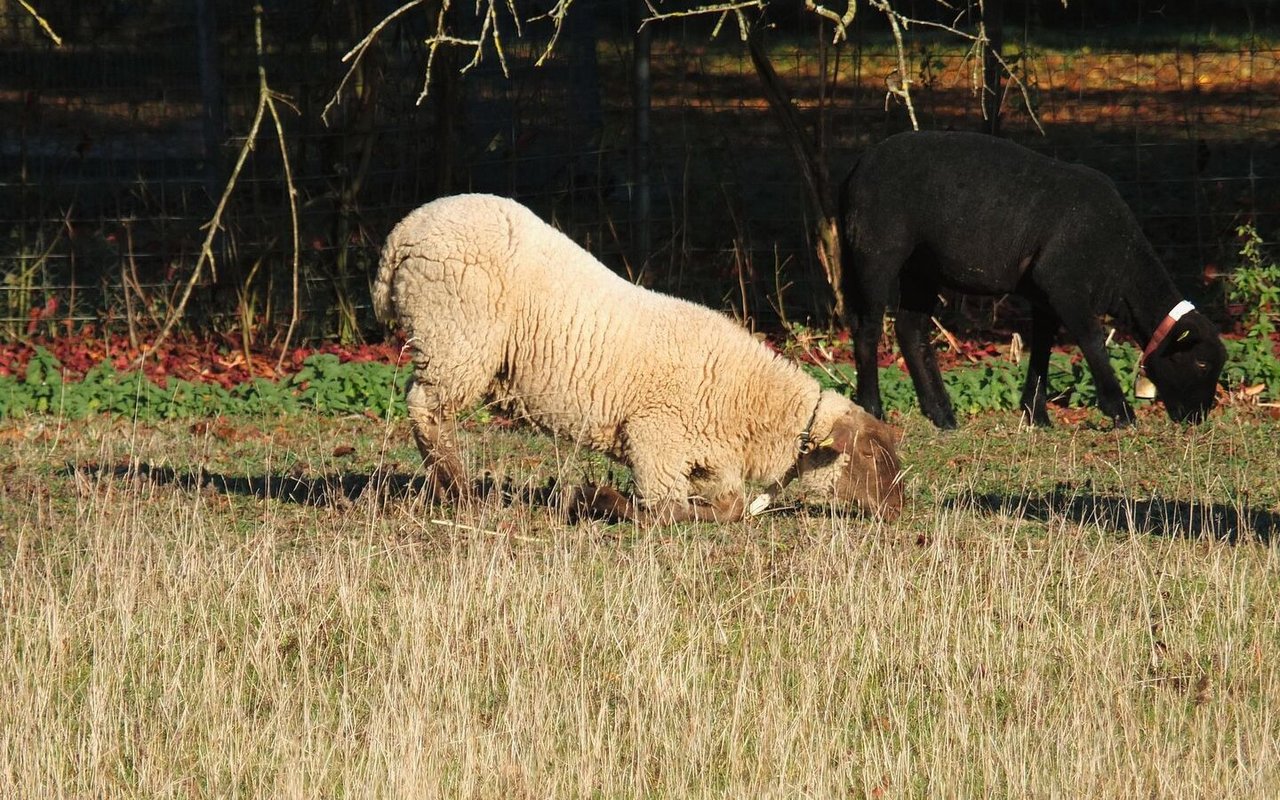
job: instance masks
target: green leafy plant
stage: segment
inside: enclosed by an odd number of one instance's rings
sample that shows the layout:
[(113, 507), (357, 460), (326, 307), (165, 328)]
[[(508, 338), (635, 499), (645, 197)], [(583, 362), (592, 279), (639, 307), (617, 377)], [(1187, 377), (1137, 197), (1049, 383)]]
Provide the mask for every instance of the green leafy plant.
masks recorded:
[(306, 359), (303, 367), (290, 381), (298, 390), (298, 396), (303, 403), (323, 412), (336, 413), (371, 412), (382, 417), (403, 395), (408, 373), (386, 364), (375, 362), (341, 362), (337, 356), (330, 354), (318, 354)]
[[(1020, 401), (1027, 366), (1003, 359), (987, 358), (970, 365), (958, 366), (943, 372), (943, 379), (954, 408), (960, 414), (974, 415), (988, 411), (1017, 409)], [(1076, 407), (1086, 406), (1096, 402), (1096, 388), (1092, 374), (1084, 360), (1056, 351), (1050, 356), (1049, 381), (1054, 400)], [(881, 399), (886, 410), (905, 412), (918, 407), (915, 391), (908, 373), (896, 366), (880, 368)], [(835, 388), (852, 396), (856, 382), (856, 369), (850, 364), (842, 363), (809, 367), (824, 388)], [(1109, 349), (1111, 364), (1126, 391), (1131, 392), (1139, 351), (1129, 343), (1114, 343)]]
[[(1056, 352), (1050, 355), (1049, 383), (1055, 398), (1066, 401), (1069, 406), (1082, 407), (1096, 403), (1097, 389), (1093, 374), (1083, 358), (1073, 358), (1066, 353)], [(1129, 343), (1114, 342), (1108, 346), (1107, 352), (1111, 367), (1126, 395), (1133, 395), (1140, 349)]]
[(1280, 315), (1280, 263), (1266, 255), (1262, 238), (1252, 224), (1238, 226), (1236, 233), (1241, 239), (1240, 260), (1226, 285), (1226, 294), (1230, 307), (1238, 308), (1243, 336), (1239, 341), (1228, 341), (1228, 363), (1224, 373), (1224, 381), (1229, 388), (1264, 385), (1266, 394), (1274, 399), (1280, 391), (1280, 361), (1277, 357), (1274, 342), (1277, 319)]
[(942, 375), (955, 411), (963, 414), (975, 414), (985, 410), (1018, 408), (1025, 368), (1003, 359), (989, 359), (972, 366), (949, 370)]
[(257, 378), (231, 388), (230, 398), (241, 407), (244, 413), (257, 416), (262, 415), (295, 413), (302, 409), (302, 403), (291, 385), (262, 378)]
[(218, 384), (169, 379), (163, 387), (137, 371), (118, 371), (109, 360), (97, 364), (78, 381), (65, 381), (62, 366), (51, 352), (39, 347), (27, 364), (24, 376), (0, 376), (0, 419), (35, 414), (48, 414), (77, 418), (103, 413), (150, 420), (229, 415), (287, 415), (305, 410), (331, 414), (352, 413), (404, 416), (403, 396), (408, 372), (377, 362), (343, 362), (331, 354), (315, 354), (303, 362), (302, 370), (281, 382), (257, 378), (227, 390)]

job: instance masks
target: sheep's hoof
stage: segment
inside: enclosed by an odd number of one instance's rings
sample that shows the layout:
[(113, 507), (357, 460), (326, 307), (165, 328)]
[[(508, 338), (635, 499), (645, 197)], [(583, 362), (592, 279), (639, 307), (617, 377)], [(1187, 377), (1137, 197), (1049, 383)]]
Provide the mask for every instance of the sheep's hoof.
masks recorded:
[(769, 506), (772, 501), (771, 495), (767, 493), (762, 493), (752, 500), (747, 509), (747, 515), (752, 517), (761, 515)]

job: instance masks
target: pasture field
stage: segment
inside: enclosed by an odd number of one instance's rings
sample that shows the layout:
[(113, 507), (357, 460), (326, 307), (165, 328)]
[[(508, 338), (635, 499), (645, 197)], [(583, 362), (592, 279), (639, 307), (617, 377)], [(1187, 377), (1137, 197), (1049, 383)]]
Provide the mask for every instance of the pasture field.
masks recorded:
[[(908, 506), (893, 524), (798, 507), (737, 524), (642, 529), (591, 522), (568, 526), (543, 507), (494, 501), (466, 514), (424, 504), (414, 482), (415, 458), (405, 422), (302, 416), (143, 425), (101, 417), (75, 423), (39, 416), (0, 424), (0, 797), (1137, 797), (1280, 797), (1280, 555), (1274, 542), (1280, 510), (1280, 429), (1256, 408), (1223, 408), (1202, 428), (1179, 428), (1147, 408), (1137, 429), (1115, 432), (1078, 413), (1049, 430), (1020, 429), (1015, 414), (982, 415), (952, 434), (935, 433), (917, 414), (903, 419)], [(476, 424), (464, 436), (473, 451), (521, 485), (607, 476), (608, 466), (516, 429)]]

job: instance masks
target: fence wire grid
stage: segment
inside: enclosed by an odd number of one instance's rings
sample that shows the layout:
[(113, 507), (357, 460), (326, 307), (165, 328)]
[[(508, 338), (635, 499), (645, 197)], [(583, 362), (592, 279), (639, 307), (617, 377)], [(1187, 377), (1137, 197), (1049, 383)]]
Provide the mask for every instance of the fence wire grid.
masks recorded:
[[(651, 138), (647, 179), (652, 197), (643, 252), (636, 248), (633, 41), (623, 1), (579, 5), (548, 63), (534, 67), (547, 41), (533, 29), (507, 42), (507, 73), (491, 56), (458, 80), (438, 80), (422, 103), (425, 21), (411, 16), (388, 28), (325, 121), (323, 112), (348, 67), (340, 58), (391, 6), (385, 3), (275, 2), (264, 11), (264, 66), (270, 87), (289, 101), (281, 121), (301, 213), (302, 340), (381, 337), (368, 309), (368, 289), (384, 234), (409, 210), (439, 195), (482, 190), (518, 198), (632, 280), (734, 312), (761, 324), (821, 318), (828, 298), (820, 278), (800, 174), (742, 43), (693, 21), (655, 27), (650, 63)], [(52, 45), (19, 3), (0, 2), (0, 338), (157, 328), (193, 272), (209, 222), (258, 101), (259, 62), (249, 4), (224, 2), (95, 4), (91, 12), (68, 0), (39, 4), (65, 43)], [(1269, 242), (1280, 227), (1280, 49), (1275, 40), (1249, 32), (1210, 36), (1198, 19), (1176, 20), (1118, 45), (1097, 44), (1096, 31), (1036, 29), (1030, 22), (1006, 31), (1004, 53), (1027, 95), (1006, 81), (1001, 134), (1048, 154), (1097, 167), (1114, 180), (1175, 279), (1190, 296), (1212, 304), (1222, 290), (1205, 276), (1228, 272), (1236, 259), (1236, 226), (1251, 222)], [(274, 128), (263, 126), (232, 194), (215, 254), (183, 322), (189, 329), (277, 342), (289, 321), (293, 255), (287, 185)], [(839, 50), (824, 48), (815, 26), (798, 25), (770, 36), (769, 51), (837, 185), (860, 150), (909, 124), (904, 106), (885, 92), (898, 64), (885, 32), (859, 23)], [(973, 60), (954, 38), (917, 32), (908, 40), (915, 107), (922, 128), (978, 130), (983, 122)], [(439, 66), (455, 73), (469, 55), (453, 52)]]

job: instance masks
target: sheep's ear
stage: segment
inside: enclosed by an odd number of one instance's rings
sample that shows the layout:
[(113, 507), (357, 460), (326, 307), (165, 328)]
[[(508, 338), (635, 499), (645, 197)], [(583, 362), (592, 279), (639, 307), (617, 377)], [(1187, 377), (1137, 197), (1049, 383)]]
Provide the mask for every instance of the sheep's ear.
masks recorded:
[(834, 447), (835, 441), (834, 437), (829, 436), (820, 440), (814, 439), (810, 439), (806, 442), (802, 439), (801, 448), (801, 455), (808, 455), (825, 450), (831, 451), (837, 449)]
[(1201, 326), (1194, 315), (1188, 315), (1179, 321), (1170, 333), (1161, 349), (1168, 353), (1184, 352), (1197, 346), (1207, 338), (1207, 332)]
[(856, 439), (856, 433), (852, 424), (847, 420), (843, 418), (836, 422), (829, 436), (824, 439), (821, 446), (828, 447), (840, 452), (849, 452), (853, 446)]

